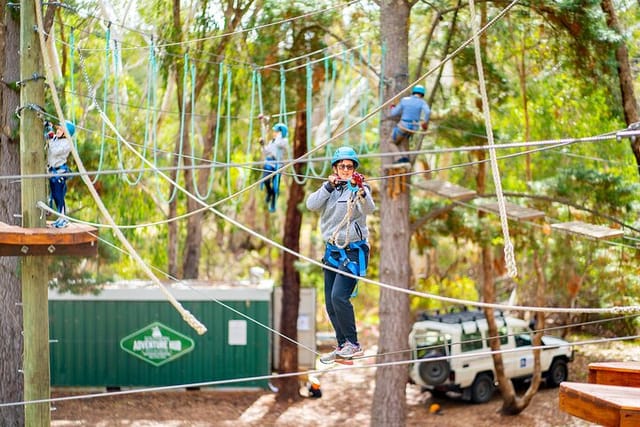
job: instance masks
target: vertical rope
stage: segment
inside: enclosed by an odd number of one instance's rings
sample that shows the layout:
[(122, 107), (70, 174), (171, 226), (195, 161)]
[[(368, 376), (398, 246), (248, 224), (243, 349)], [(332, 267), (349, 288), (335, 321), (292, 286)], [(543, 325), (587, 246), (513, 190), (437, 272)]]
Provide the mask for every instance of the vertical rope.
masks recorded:
[[(119, 130), (122, 126), (120, 114), (120, 99), (119, 94), (120, 78), (121, 50), (118, 45), (118, 41), (114, 40), (113, 58), (114, 78), (113, 90), (114, 108), (116, 126)], [(117, 141), (117, 152), (118, 166), (122, 171), (121, 177), (128, 185), (133, 186), (138, 184), (142, 176), (142, 172), (139, 172), (137, 178), (133, 179), (133, 180), (129, 178), (129, 173), (123, 171), (129, 166), (125, 166), (124, 156), (122, 150), (122, 145), (119, 139)], [(141, 168), (144, 163), (140, 163)]]
[(257, 84), (257, 71), (255, 68), (252, 70), (251, 85), (250, 100), (249, 123), (248, 122), (247, 143), (245, 153), (245, 157), (246, 161), (250, 160), (253, 137), (253, 125), (255, 113), (255, 103)]
[[(308, 151), (310, 149), (312, 138), (311, 131), (312, 133), (312, 91), (313, 87), (312, 82), (312, 69), (308, 58), (305, 67), (306, 80), (305, 91), (305, 103), (306, 125), (306, 139), (305, 143)], [(304, 175), (300, 178), (294, 169), (293, 177), (295, 182), (301, 185), (307, 181), (307, 174), (314, 169), (311, 162), (307, 162)]]
[[(75, 28), (71, 26), (70, 33), (70, 38), (69, 42), (70, 46), (70, 90), (72, 94), (76, 93), (75, 88), (75, 81), (74, 77), (75, 73), (75, 64), (74, 60), (75, 54), (75, 39), (74, 32)], [(75, 108), (75, 96), (73, 94), (68, 105), (68, 111), (67, 115), (72, 122), (76, 123)], [(74, 143), (78, 144), (75, 139)]]
[(281, 65), (280, 70), (280, 112), (279, 116), (280, 122), (286, 124), (288, 127), (287, 118), (286, 94), (286, 75), (285, 71), (284, 66)]
[(233, 193), (231, 185), (231, 166), (230, 168), (231, 160), (231, 112), (232, 75), (232, 71), (231, 67), (227, 67), (227, 93), (226, 122), (226, 161), (227, 181), (227, 186), (228, 194), (232, 195)]
[(504, 197), (494, 144), (494, 142), (488, 98), (486, 90), (481, 53), (478, 35), (479, 33), (479, 28), (476, 16), (474, 0), (470, 0), (469, 2), (472, 21), (473, 41), (481, 94), (485, 123), (487, 130), (491, 168), (495, 186), (504, 241), (504, 251), (508, 275), (513, 278), (517, 277), (517, 267), (515, 259), (513, 244), (510, 237)]
[[(118, 40), (113, 40), (114, 46), (112, 58), (114, 74), (113, 72), (113, 109), (115, 117), (115, 125), (119, 130), (121, 127), (119, 109), (119, 69), (118, 65), (119, 57)], [(117, 164), (119, 169), (125, 169), (124, 166), (123, 157), (120, 140), (117, 140)], [(122, 176), (123, 180), (127, 181), (127, 175), (123, 171)]]
[[(343, 128), (348, 130), (350, 122), (351, 91), (353, 88), (353, 79), (349, 77), (345, 86), (345, 90), (346, 96), (343, 96), (343, 101), (345, 106), (344, 111)], [(353, 70), (353, 56), (351, 52), (347, 53), (346, 50), (343, 54), (343, 63), (344, 69), (343, 74), (347, 77), (346, 66), (347, 62), (349, 62), (350, 69)], [(343, 136), (345, 146), (350, 144), (349, 132), (345, 132)]]
[[(108, 85), (110, 73), (110, 66), (109, 62), (110, 54), (110, 24), (107, 28), (105, 35), (105, 67), (104, 74), (103, 97), (103, 103), (102, 110), (107, 116), (108, 112), (108, 106), (107, 102), (108, 94)], [(101, 127), (101, 146), (96, 176), (92, 181), (92, 185), (98, 181), (104, 162), (104, 155), (106, 140), (106, 125), (104, 120)]]
[[(264, 116), (264, 108), (262, 92), (262, 81), (261, 74), (258, 70), (257, 75), (257, 79), (258, 95), (259, 109), (259, 113)], [(266, 138), (266, 134), (262, 136)]]
[[(196, 123), (195, 119), (196, 103), (195, 99), (196, 97), (195, 89), (196, 85), (196, 67), (194, 63), (191, 63), (190, 68), (190, 103), (191, 107), (190, 120), (190, 135), (191, 157), (195, 163), (196, 158), (195, 147)], [(210, 196), (213, 189), (214, 176), (213, 169), (213, 162), (210, 166), (212, 169), (208, 179), (206, 192), (203, 196), (199, 189), (197, 175), (198, 177), (198, 168), (194, 168), (191, 175), (195, 195), (202, 200), (206, 200)]]
[(214, 143), (213, 163), (217, 166), (217, 159), (218, 145), (220, 133), (219, 129), (220, 129), (222, 101), (222, 97), (224, 81), (224, 63), (219, 63), (218, 88), (218, 94), (216, 114), (216, 125)]

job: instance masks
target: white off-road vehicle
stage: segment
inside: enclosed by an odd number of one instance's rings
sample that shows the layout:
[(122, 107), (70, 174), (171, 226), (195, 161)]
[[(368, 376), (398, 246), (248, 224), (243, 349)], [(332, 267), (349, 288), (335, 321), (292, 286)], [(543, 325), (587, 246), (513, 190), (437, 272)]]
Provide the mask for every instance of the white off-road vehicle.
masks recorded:
[[(413, 382), (436, 395), (444, 395), (449, 391), (461, 393), (463, 398), (476, 403), (483, 403), (490, 400), (496, 388), (496, 375), (488, 341), (487, 322), (483, 312), (479, 311), (462, 311), (440, 315), (422, 315), (422, 320), (415, 323), (409, 336), (409, 340), (414, 360), (421, 360), (410, 365), (410, 377)], [(496, 319), (501, 345), (503, 362), (506, 376), (513, 381), (524, 380), (531, 377), (534, 368), (532, 344), (533, 333), (527, 322), (521, 319), (497, 314)], [(542, 339), (543, 348), (540, 353), (540, 361), (541, 371), (548, 387), (556, 387), (568, 378), (568, 362), (573, 359), (573, 351), (570, 343), (558, 338), (545, 335)]]

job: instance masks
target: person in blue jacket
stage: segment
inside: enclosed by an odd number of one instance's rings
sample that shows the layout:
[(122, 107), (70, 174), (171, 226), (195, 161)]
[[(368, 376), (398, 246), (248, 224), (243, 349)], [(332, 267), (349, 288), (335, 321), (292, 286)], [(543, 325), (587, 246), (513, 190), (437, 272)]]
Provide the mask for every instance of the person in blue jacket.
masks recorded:
[[(368, 239), (369, 233), (366, 222), (366, 216), (376, 210), (369, 185), (364, 182), (364, 177), (356, 171), (359, 165), (357, 153), (351, 147), (343, 146), (336, 150), (332, 159), (332, 173), (319, 189), (309, 195), (305, 204), (310, 211), (320, 212), (320, 227), (323, 240), (325, 244), (324, 264), (358, 277), (365, 276), (368, 263), (369, 251)], [(355, 293), (357, 279), (336, 272), (332, 270), (324, 269), (324, 290), (326, 310), (332, 325), (336, 333), (337, 347), (330, 353), (324, 355), (319, 359), (323, 363), (331, 363), (339, 359), (351, 359), (364, 353), (358, 339), (354, 309), (350, 299)]]
[[(413, 87), (411, 96), (404, 97), (397, 105), (393, 105), (391, 110), (390, 117), (399, 117), (400, 119), (392, 131), (392, 142), (397, 145), (406, 139), (410, 139), (413, 134), (421, 128), (424, 132), (427, 130), (431, 112), (430, 107), (424, 99), (425, 93), (425, 88), (421, 85), (417, 85)], [(408, 162), (408, 158), (401, 158), (396, 162), (401, 163), (404, 161)]]

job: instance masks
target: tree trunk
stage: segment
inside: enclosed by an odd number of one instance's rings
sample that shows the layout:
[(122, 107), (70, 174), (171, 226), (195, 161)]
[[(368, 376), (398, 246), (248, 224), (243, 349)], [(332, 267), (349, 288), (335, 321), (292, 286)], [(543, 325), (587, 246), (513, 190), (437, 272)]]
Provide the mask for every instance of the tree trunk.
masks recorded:
[[(22, 327), (21, 291), (17, 257), (0, 257), (0, 340), (3, 344), (0, 349), (0, 375), (2, 382), (0, 389), (0, 402), (18, 402), (23, 400), (23, 377), (21, 373), (23, 348)], [(0, 10), (1, 21), (0, 28), (0, 50), (4, 53), (0, 62), (0, 74), (2, 81), (0, 85), (0, 169), (3, 175), (20, 175), (18, 130), (18, 121), (14, 113), (19, 104), (19, 92), (6, 84), (19, 81), (19, 57), (20, 31), (18, 17), (13, 8), (7, 7), (6, 2)], [(19, 225), (21, 221), (13, 216), (21, 212), (21, 201), (20, 184), (6, 179), (0, 179), (0, 221), (13, 225)], [(17, 426), (24, 425), (24, 408), (20, 406), (0, 408), (0, 419), (6, 425)]]
[[(167, 248), (168, 254), (168, 273), (170, 277), (176, 278), (180, 278), (178, 267), (178, 252), (179, 240), (178, 225), (176, 221), (172, 221), (167, 224), (168, 230)], [(178, 195), (176, 194), (173, 200), (169, 204), (169, 210), (167, 219), (175, 218), (177, 215), (177, 205)], [(171, 179), (177, 182), (177, 169), (172, 169), (169, 174)], [(173, 185), (169, 189), (169, 195), (171, 195), (173, 190)]]
[[(299, 313), (300, 291), (300, 275), (294, 264), (298, 258), (287, 252), (283, 252), (283, 290), (282, 294), (281, 333), (295, 341), (298, 341), (297, 330), (297, 321)], [(283, 245), (296, 252), (300, 250), (300, 237), (302, 218), (302, 212), (298, 209), (305, 196), (304, 186), (293, 181), (288, 188), (289, 196), (287, 203), (287, 208), (283, 241)], [(298, 346), (294, 343), (281, 337), (280, 344), (279, 364), (281, 373), (298, 372)], [(306, 154), (307, 128), (307, 120), (305, 108), (299, 108), (296, 117), (296, 125), (293, 152), (294, 158), (298, 158)], [(283, 401), (299, 398), (299, 382), (297, 377), (289, 377), (281, 380), (278, 400)], [(294, 168), (296, 173), (302, 175), (303, 163), (295, 163)]]
[[(381, 281), (407, 290), (410, 281), (409, 248), (410, 239), (409, 208), (410, 194), (408, 185), (402, 188), (400, 194), (394, 195), (386, 190), (392, 185), (391, 179), (384, 179), (381, 186), (380, 227), (381, 249), (379, 270)], [(396, 96), (408, 85), (408, 32), (411, 4), (403, 0), (382, 0), (380, 4), (380, 21), (381, 41), (386, 52), (384, 59), (385, 78), (383, 92), (384, 101)], [(379, 316), (380, 328), (378, 363), (393, 362), (407, 359), (408, 354), (403, 352), (407, 347), (410, 323), (409, 316), (409, 299), (407, 294), (382, 288), (380, 292)], [(406, 401), (407, 369), (406, 365), (393, 365), (377, 369), (376, 375), (376, 385), (372, 403), (371, 426), (404, 426), (406, 419)], [(382, 152), (390, 152), (391, 131), (395, 123), (393, 119), (384, 119), (388, 112), (383, 110), (380, 128), (381, 139), (380, 144)], [(392, 162), (391, 158), (383, 157), (383, 166)], [(405, 140), (399, 148), (406, 151), (408, 144)]]
[[(197, 279), (199, 275), (199, 265), (201, 253), (202, 235), (202, 227), (206, 211), (201, 211), (188, 217), (187, 222), (187, 235), (185, 243), (185, 251), (183, 267), (183, 279)], [(212, 158), (212, 154), (215, 135), (216, 124), (216, 113), (211, 111), (207, 125), (207, 132), (205, 138), (202, 158), (207, 159)], [(205, 193), (211, 173), (211, 168), (204, 168), (197, 170), (185, 169), (185, 181), (190, 183), (193, 182), (192, 174), (197, 174), (197, 182), (198, 188)], [(187, 198), (187, 210), (190, 212), (201, 208), (201, 204), (196, 203), (192, 198)], [(192, 184), (184, 184), (192, 193), (194, 188)], [(195, 166), (195, 159), (190, 159), (190, 164)]]
[[(616, 48), (615, 54), (618, 65), (618, 72), (625, 119), (627, 126), (640, 121), (637, 103), (634, 92), (634, 88), (633, 84), (634, 80), (629, 60), (629, 53), (625, 42), (623, 41)], [(602, 0), (602, 8), (607, 17), (607, 26), (621, 36), (622, 34), (615, 10), (612, 0)], [(631, 138), (631, 148), (636, 160), (638, 171), (640, 175), (640, 137)]]

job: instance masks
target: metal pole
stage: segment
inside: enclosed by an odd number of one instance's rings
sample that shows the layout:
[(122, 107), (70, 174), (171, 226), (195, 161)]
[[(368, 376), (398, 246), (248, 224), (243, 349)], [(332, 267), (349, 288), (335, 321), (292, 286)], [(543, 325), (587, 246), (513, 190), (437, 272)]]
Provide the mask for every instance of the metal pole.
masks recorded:
[[(47, 258), (38, 256), (23, 256), (22, 261), (22, 293), (24, 349), (23, 363), (24, 381), (24, 400), (50, 399), (49, 325), (48, 312), (48, 283)], [(34, 0), (20, 0), (20, 23), (21, 27), (20, 46), (20, 105), (21, 109), (20, 136), (21, 175), (41, 174), (46, 168), (42, 120), (31, 106), (44, 106), (44, 81), (41, 77), (44, 73), (36, 25)], [(26, 228), (45, 227), (45, 220), (36, 206), (37, 201), (46, 199), (46, 179), (22, 179), (21, 191), (22, 199), (22, 226)], [(50, 426), (50, 403), (39, 403), (25, 405), (25, 426)]]

